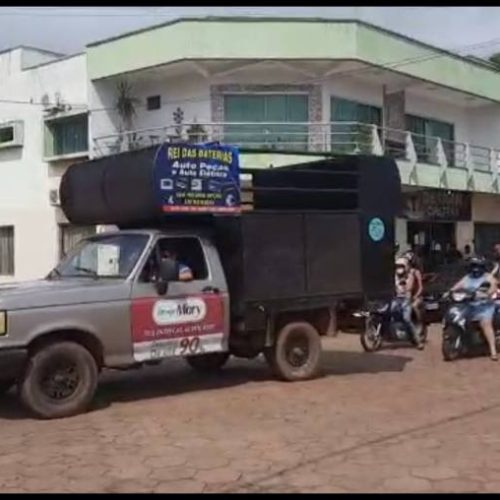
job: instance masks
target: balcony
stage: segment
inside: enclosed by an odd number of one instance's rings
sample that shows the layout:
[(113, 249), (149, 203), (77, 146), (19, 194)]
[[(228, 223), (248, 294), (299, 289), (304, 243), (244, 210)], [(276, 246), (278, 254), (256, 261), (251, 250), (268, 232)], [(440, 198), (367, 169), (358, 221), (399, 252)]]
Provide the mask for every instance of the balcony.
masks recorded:
[(94, 138), (94, 156), (99, 157), (156, 145), (166, 142), (190, 142), (194, 143), (218, 141), (236, 145), (248, 152), (254, 151), (260, 154), (294, 153), (363, 154), (386, 155), (395, 159), (399, 166), (403, 183), (409, 185), (499, 193), (498, 176), (500, 164), (500, 150), (462, 142), (448, 141), (440, 138), (421, 135), (405, 130), (397, 130), (359, 122), (297, 123), (201, 123), (176, 125), (136, 130)]

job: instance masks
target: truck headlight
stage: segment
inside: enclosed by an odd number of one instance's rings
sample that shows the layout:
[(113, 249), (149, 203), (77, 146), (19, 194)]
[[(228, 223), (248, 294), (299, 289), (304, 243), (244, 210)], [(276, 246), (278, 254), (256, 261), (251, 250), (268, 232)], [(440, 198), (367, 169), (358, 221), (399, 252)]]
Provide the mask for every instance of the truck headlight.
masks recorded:
[(0, 336), (3, 335), (5, 335), (7, 332), (7, 313), (4, 311), (0, 311)]

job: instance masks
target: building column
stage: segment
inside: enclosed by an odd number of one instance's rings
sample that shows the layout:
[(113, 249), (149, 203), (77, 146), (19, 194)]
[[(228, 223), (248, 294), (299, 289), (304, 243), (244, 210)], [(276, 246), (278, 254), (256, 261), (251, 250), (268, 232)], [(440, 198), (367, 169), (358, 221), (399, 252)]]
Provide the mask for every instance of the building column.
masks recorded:
[(399, 244), (400, 252), (403, 252), (409, 249), (409, 246), (407, 240), (407, 220), (402, 218), (395, 218), (395, 244)]
[(462, 222), (456, 222), (456, 241), (457, 247), (459, 251), (463, 252), (465, 245), (470, 245), (474, 251), (474, 221), (464, 221)]

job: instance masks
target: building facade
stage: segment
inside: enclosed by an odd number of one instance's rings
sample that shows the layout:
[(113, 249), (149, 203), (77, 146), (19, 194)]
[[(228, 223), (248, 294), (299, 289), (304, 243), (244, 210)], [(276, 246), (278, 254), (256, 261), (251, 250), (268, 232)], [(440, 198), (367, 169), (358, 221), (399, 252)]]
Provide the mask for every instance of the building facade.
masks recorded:
[[(22, 146), (0, 148), (0, 250), (14, 242), (14, 263), (0, 267), (1, 281), (42, 276), (73, 240), (96, 229), (66, 227), (54, 194), (63, 171), (73, 161), (176, 140), (231, 142), (256, 152), (243, 154), (242, 163), (266, 168), (295, 162), (295, 152), (385, 154), (396, 158), (406, 194), (395, 237), (402, 248), (417, 243), (428, 253), (454, 244), (461, 250), (468, 244), (485, 253), (500, 237), (500, 194), (497, 174), (500, 163), (500, 75), (488, 63), (467, 59), (355, 20), (205, 18), (183, 19), (88, 45), (84, 54), (62, 59), (53, 54), (27, 67), (20, 64), (7, 71), (3, 57), (14, 57), (15, 50), (0, 55), (0, 122), (22, 122), (31, 129)], [(42, 104), (38, 106), (2, 103), (3, 98)], [(27, 263), (28, 254), (35, 244), (39, 257)]]

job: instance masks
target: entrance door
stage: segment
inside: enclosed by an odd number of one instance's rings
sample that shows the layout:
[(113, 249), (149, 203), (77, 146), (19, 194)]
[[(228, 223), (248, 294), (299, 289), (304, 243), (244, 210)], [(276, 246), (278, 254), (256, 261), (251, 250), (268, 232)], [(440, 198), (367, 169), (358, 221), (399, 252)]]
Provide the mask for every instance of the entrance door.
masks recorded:
[(434, 270), (434, 268), (444, 262), (444, 257), (450, 246), (456, 244), (455, 227), (455, 223), (418, 222), (408, 221), (408, 242), (411, 246), (415, 245), (419, 248), (425, 271), (428, 272)]
[[(210, 269), (199, 239), (194, 237), (161, 237), (157, 242), (148, 260), (133, 286), (132, 292), (131, 316), (133, 355), (135, 361), (141, 362), (173, 356), (187, 356), (213, 352), (227, 351), (229, 326), (227, 310), (228, 304), (228, 295), (224, 275), (218, 270)], [(165, 251), (175, 254), (176, 260), (186, 270), (191, 271), (193, 279), (188, 281), (170, 281), (166, 295), (159, 297), (154, 283), (157, 275), (158, 259)]]

